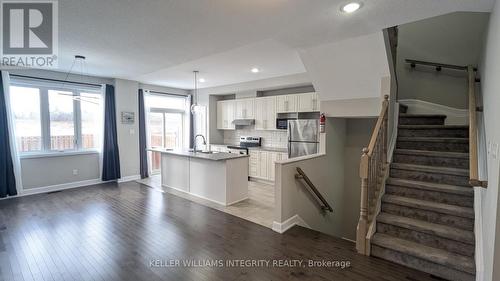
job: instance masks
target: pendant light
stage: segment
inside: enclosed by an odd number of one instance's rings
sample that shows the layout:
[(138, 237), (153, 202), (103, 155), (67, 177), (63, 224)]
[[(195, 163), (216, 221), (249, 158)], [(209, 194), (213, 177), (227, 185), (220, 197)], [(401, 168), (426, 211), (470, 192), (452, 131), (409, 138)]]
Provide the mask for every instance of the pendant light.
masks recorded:
[[(65, 78), (61, 85), (61, 88), (64, 89), (65, 84), (70, 82), (68, 80), (74, 69), (78, 69), (78, 64), (80, 68), (80, 74), (83, 75), (87, 75), (86, 70), (87, 70), (86, 61), (86, 57), (82, 55), (75, 55), (71, 66), (69, 70), (66, 74)], [(71, 96), (73, 100), (75, 100), (81, 102), (85, 102), (94, 104), (99, 105), (99, 97), (95, 97), (87, 96), (83, 97), (79, 96), (74, 96), (72, 93), (70, 94), (63, 92), (59, 92), (58, 94), (60, 95)]]
[(194, 86), (193, 101), (191, 107), (191, 113), (194, 114), (195, 114), (197, 106), (198, 106), (198, 80), (197, 78), (199, 71), (195, 71), (197, 70), (193, 71), (194, 77)]

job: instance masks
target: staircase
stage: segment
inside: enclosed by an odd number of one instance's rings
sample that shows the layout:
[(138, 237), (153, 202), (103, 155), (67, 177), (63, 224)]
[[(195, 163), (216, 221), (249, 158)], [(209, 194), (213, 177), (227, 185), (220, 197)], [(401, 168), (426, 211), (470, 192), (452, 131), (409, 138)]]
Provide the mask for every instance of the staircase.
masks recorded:
[(475, 280), (475, 269), (474, 252), (475, 248), (474, 229), (473, 189), (469, 186), (469, 135), (468, 126), (444, 126), (446, 115), (414, 115), (406, 114), (407, 107), (403, 106), (400, 115), (397, 142), (389, 172), (389, 177), (386, 181), (385, 190), (380, 207), (380, 212), (376, 217), (376, 231), (371, 240), (371, 255), (429, 273), (435, 276), (450, 280)]

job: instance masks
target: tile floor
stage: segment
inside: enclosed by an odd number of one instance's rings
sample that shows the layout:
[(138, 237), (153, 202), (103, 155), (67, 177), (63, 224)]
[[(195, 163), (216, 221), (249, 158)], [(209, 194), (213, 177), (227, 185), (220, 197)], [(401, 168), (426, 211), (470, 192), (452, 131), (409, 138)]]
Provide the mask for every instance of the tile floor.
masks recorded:
[(230, 206), (223, 206), (207, 200), (169, 188), (163, 187), (161, 185), (161, 175), (154, 175), (145, 179), (136, 181), (154, 189), (172, 194), (192, 201), (224, 212), (250, 221), (272, 229), (274, 210), (274, 186), (266, 184), (250, 181), (248, 182), (249, 188), (249, 197), (248, 199)]

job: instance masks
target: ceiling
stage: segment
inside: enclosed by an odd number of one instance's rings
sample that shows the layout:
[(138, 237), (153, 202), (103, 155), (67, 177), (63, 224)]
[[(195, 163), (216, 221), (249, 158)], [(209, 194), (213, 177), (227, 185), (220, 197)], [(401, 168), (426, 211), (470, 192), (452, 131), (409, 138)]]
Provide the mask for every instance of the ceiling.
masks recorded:
[[(494, 0), (364, 0), (362, 9), (351, 15), (342, 14), (339, 9), (345, 1), (333, 0), (205, 0), (65, 0), (59, 2), (59, 71), (69, 71), (75, 53), (87, 56), (85, 74), (134, 80), (145, 83), (189, 89), (193, 88), (192, 70), (198, 70), (207, 81), (199, 87), (211, 87), (306, 72), (297, 54), (297, 50), (372, 33), (388, 27), (455, 11), (490, 11)], [(253, 67), (258, 67), (263, 71), (255, 75), (249, 71)]]

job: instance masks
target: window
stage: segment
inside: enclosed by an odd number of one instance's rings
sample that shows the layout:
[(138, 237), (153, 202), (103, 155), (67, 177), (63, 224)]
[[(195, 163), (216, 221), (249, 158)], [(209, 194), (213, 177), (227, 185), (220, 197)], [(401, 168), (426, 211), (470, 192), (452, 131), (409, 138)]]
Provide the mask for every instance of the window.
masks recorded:
[(43, 81), (21, 81), (13, 80), (10, 87), (12, 108), (14, 118), (18, 149), (20, 153), (35, 153), (58, 152), (89, 150), (98, 150), (102, 124), (102, 100), (100, 87), (85, 87), (47, 83)]
[[(149, 94), (145, 96), (145, 102), (147, 109), (147, 129), (149, 146), (153, 148), (164, 148), (168, 149), (183, 148), (187, 148), (189, 144), (188, 142), (189, 138), (189, 117), (190, 103), (188, 98), (183, 96)], [(160, 168), (161, 154), (154, 152), (148, 152), (149, 164), (151, 174), (159, 173)]]
[(10, 87), (11, 99), (11, 105), (14, 117), (14, 121), (16, 129), (16, 140), (18, 149), (23, 152), (42, 151), (41, 113), (40, 112), (40, 90), (36, 88), (13, 86)]

